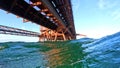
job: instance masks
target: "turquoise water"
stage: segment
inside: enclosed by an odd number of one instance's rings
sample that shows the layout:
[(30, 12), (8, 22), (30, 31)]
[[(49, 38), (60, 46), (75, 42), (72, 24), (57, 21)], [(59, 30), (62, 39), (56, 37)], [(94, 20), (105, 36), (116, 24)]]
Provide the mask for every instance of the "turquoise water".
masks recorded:
[(98, 39), (84, 38), (77, 40), (68, 41), (62, 42), (40, 42), (42, 43), (36, 42), (27, 43), (23, 42), (12, 42), (0, 43), (0, 68), (120, 68), (120, 32), (118, 32), (118, 33)]

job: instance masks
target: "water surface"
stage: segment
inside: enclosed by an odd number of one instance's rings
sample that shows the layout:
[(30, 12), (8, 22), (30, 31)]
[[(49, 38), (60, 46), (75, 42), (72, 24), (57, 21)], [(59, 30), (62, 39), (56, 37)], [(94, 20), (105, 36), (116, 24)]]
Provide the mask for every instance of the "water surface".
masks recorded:
[(84, 38), (77, 40), (68, 41), (50, 42), (33, 42), (29, 43), (21, 42), (12, 42), (0, 43), (0, 68), (120, 68), (120, 32), (118, 32), (118, 33), (95, 40), (95, 39), (88, 38)]

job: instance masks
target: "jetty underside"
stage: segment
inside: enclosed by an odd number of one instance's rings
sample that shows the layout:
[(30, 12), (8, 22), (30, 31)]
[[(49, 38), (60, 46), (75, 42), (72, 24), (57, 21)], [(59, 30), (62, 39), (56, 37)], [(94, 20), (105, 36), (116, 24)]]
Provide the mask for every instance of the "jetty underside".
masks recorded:
[(0, 9), (2, 9), (10, 13), (12, 13), (16, 15), (17, 17), (21, 17), (23, 18), (23, 22), (27, 22), (30, 21), (37, 24), (41, 26), (39, 38), (41, 42), (42, 39), (43, 41), (48, 40), (55, 40), (53, 41), (60, 40), (69, 40), (76, 39), (76, 34), (74, 24), (73, 16), (72, 11), (71, 0), (0, 0)]

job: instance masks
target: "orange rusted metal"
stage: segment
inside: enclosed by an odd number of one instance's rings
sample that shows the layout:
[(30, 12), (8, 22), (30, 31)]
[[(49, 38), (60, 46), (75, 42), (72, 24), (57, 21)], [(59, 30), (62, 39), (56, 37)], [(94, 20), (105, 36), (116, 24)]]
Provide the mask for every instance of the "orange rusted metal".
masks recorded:
[(27, 0), (29, 1), (25, 0), (0, 0), (0, 5), (1, 9), (5, 10), (18, 16), (23, 18), (23, 22), (27, 22), (30, 21), (39, 25), (46, 27), (45, 30), (40, 30), (41, 32), (40, 36), (38, 37), (43, 38), (45, 39), (43, 40), (69, 40), (76, 39), (76, 33), (74, 23), (72, 11), (71, 0)]

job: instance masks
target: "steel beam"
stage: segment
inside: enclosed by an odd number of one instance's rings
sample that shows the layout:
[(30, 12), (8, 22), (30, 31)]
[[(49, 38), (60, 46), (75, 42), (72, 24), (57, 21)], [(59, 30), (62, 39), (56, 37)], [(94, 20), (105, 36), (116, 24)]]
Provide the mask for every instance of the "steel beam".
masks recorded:
[[(46, 18), (46, 17), (41, 14), (36, 10), (29, 4), (27, 3), (23, 0), (0, 0), (0, 5), (1, 9), (5, 10), (14, 14), (21, 17), (31, 21), (35, 23), (46, 27), (54, 30), (57, 29), (57, 25), (52, 22)], [(26, 9), (28, 9), (29, 7), (29, 10), (27, 12), (26, 14)]]
[[(70, 36), (71, 39), (76, 39), (76, 34), (74, 24), (72, 12), (72, 8), (70, 0), (28, 0), (32, 3), (29, 3), (24, 0), (0, 0), (0, 8), (7, 11), (12, 13), (23, 18), (24, 20), (24, 22), (31, 21), (39, 25), (41, 25), (48, 28), (52, 30), (54, 30), (58, 33), (59, 33), (63, 32), (66, 37)], [(22, 30), (20, 31), (16, 29), (12, 29), (8, 28), (10, 29), (5, 30), (7, 29), (0, 29), (2, 30), (9, 34), (10, 32), (12, 34), (17, 33), (15, 34), (20, 33), (24, 33), (26, 34), (30, 32), (22, 31)], [(36, 7), (40, 10), (38, 10), (34, 7)], [(64, 16), (64, 20), (63, 18)], [(63, 5), (64, 4), (66, 5)]]
[(61, 23), (63, 27), (66, 27), (65, 24), (56, 11), (54, 6), (48, 1), (50, 0), (42, 0), (40, 1), (44, 3), (44, 4), (49, 10)]
[(15, 35), (26, 36), (39, 37), (40, 35), (40, 33), (29, 31), (21, 29), (14, 28), (6, 26), (0, 25), (0, 34), (4, 34)]

